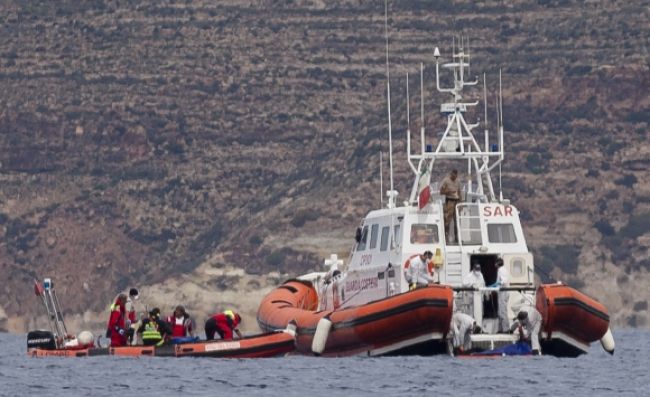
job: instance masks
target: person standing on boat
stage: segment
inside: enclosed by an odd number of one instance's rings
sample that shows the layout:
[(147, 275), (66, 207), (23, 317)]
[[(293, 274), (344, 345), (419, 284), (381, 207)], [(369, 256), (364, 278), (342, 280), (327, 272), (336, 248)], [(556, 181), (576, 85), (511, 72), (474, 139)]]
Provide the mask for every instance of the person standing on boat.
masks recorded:
[[(498, 307), (499, 329), (499, 333), (504, 333), (510, 331), (510, 325), (507, 312), (508, 308), (509, 292), (501, 289), (498, 292)], [(492, 287), (505, 288), (509, 286), (509, 275), (505, 267), (502, 259), (498, 259), (495, 264), (497, 268), (497, 278), (495, 283), (489, 286)]]
[(479, 330), (474, 319), (470, 316), (461, 312), (457, 312), (452, 315), (451, 329), (452, 343), (455, 353), (464, 353), (471, 350), (471, 336), (474, 332)]
[(458, 171), (454, 168), (449, 175), (442, 180), (440, 191), (441, 195), (445, 196), (444, 215), (444, 221), (446, 237), (448, 242), (452, 240), (452, 237), (450, 233), (450, 227), (453, 222), (454, 225), (454, 236), (453, 241), (457, 243), (458, 241), (458, 236), (456, 224), (456, 213), (455, 209), (461, 198), (460, 186), (460, 182), (458, 179)]
[(430, 251), (425, 251), (424, 253), (411, 259), (408, 267), (405, 272), (405, 277), (410, 286), (410, 289), (414, 289), (420, 287), (426, 287), (434, 282), (434, 278), (429, 269), (429, 263), (431, 263), (434, 254)]
[[(126, 301), (124, 305), (125, 311), (125, 326), (124, 328), (127, 335), (127, 344), (131, 344), (134, 343), (133, 338), (135, 331), (138, 327), (137, 322), (137, 313), (135, 303), (139, 297), (139, 291), (135, 288), (131, 288), (128, 293), (128, 297), (125, 293), (121, 293), (113, 299), (109, 308), (109, 312), (113, 312), (117, 304), (118, 297), (121, 295), (126, 295)], [(110, 337), (108, 330), (107, 331), (107, 337)]]
[(111, 311), (107, 329), (107, 337), (110, 337), (112, 347), (116, 347), (125, 346), (127, 342), (127, 329), (126, 325), (127, 317), (125, 305), (128, 297), (124, 294), (119, 294), (116, 298), (115, 302), (111, 305)]
[(520, 339), (530, 341), (533, 354), (537, 355), (541, 354), (541, 347), (539, 341), (539, 336), (542, 324), (542, 315), (532, 305), (521, 309), (516, 317), (516, 321), (512, 326), (510, 330), (513, 332), (519, 331)]
[(137, 321), (136, 315), (137, 311), (136, 310), (136, 306), (135, 302), (139, 299), (139, 291), (135, 288), (130, 288), (125, 307), (127, 313), (127, 317), (130, 323), (133, 324)]
[(207, 340), (213, 340), (216, 332), (218, 333), (223, 340), (233, 340), (233, 333), (236, 333), (241, 340), (242, 335), (238, 328), (238, 327), (241, 322), (241, 318), (239, 314), (231, 310), (226, 310), (225, 312), (216, 314), (208, 319), (205, 324), (205, 332)]
[[(463, 279), (463, 287), (471, 287), (476, 289), (481, 288), (486, 286), (485, 281), (483, 275), (481, 271), (481, 266), (478, 262), (474, 262), (472, 266), (472, 271), (467, 274)], [(474, 292), (469, 291), (462, 294), (462, 298), (465, 304), (470, 307), (472, 312), (474, 311)], [(482, 301), (489, 297), (489, 292), (482, 292)]]
[(481, 265), (477, 262), (475, 262), (472, 267), (472, 271), (466, 275), (463, 281), (463, 286), (473, 287), (478, 288), (485, 287), (485, 281), (483, 275), (481, 271)]
[(133, 337), (139, 325), (138, 324), (136, 305), (136, 302), (139, 298), (139, 291), (135, 288), (130, 288), (125, 307), (127, 318), (126, 328), (127, 330), (128, 344), (135, 344), (135, 341)]

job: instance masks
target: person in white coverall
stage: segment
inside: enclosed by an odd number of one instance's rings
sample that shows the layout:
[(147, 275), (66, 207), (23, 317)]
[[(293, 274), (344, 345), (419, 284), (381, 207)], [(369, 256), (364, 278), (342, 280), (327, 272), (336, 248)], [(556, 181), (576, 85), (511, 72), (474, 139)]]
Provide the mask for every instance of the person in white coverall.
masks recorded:
[[(509, 292), (500, 290), (498, 293), (498, 303), (499, 333), (504, 333), (510, 331), (510, 325), (507, 312), (508, 308)], [(501, 288), (509, 286), (509, 275), (501, 259), (497, 259), (496, 265), (498, 269), (496, 282), (489, 287), (499, 287)]]
[[(485, 281), (483, 275), (481, 271), (481, 266), (478, 262), (474, 262), (472, 271), (467, 274), (463, 279), (463, 287), (471, 287), (478, 288), (485, 287)], [(474, 296), (475, 292), (471, 292), (467, 293), (464, 293), (462, 298), (464, 302), (468, 307), (472, 308), (471, 310), (476, 316), (476, 312), (474, 310)], [(482, 295), (483, 299), (490, 296), (488, 292), (484, 292)]]
[(412, 290), (416, 287), (425, 287), (434, 282), (433, 276), (429, 273), (428, 264), (432, 259), (433, 255), (431, 251), (425, 251), (424, 253), (411, 259), (409, 267), (405, 271), (405, 277)]
[(542, 324), (542, 314), (534, 308), (530, 306), (521, 309), (518, 314), (515, 323), (511, 326), (511, 331), (516, 333), (519, 332), (520, 339), (528, 340), (530, 341), (533, 354), (541, 354), (541, 348), (539, 340), (539, 336)]
[(471, 348), (471, 336), (476, 327), (476, 323), (472, 317), (462, 312), (457, 312), (452, 315), (451, 329), (452, 343), (455, 350), (457, 349), (461, 352), (468, 352)]
[(485, 287), (485, 281), (483, 275), (481, 271), (481, 265), (478, 263), (474, 263), (472, 271), (466, 275), (463, 279), (463, 286), (480, 288), (481, 287)]

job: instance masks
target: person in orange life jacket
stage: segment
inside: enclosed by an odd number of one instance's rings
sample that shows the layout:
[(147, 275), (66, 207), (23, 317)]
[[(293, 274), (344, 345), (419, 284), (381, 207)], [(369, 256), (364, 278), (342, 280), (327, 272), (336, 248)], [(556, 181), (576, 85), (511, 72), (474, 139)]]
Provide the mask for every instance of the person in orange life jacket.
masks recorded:
[[(135, 303), (139, 298), (139, 291), (135, 288), (131, 288), (126, 299), (125, 305), (126, 319), (128, 324), (126, 325), (128, 326), (137, 322), (136, 313)], [(114, 303), (120, 295), (126, 295), (125, 293), (121, 293), (116, 296), (111, 305), (110, 310), (113, 310)]]
[(167, 323), (159, 318), (160, 314), (160, 310), (158, 308), (154, 308), (149, 313), (149, 317), (143, 320), (137, 331), (141, 336), (144, 345), (149, 346), (155, 345), (159, 346), (163, 344), (166, 337), (170, 335), (171, 331)]
[(189, 315), (185, 310), (183, 306), (179, 305), (175, 309), (174, 313), (167, 318), (167, 322), (171, 329), (171, 337), (175, 338), (178, 337), (193, 337), (193, 322)]
[[(129, 291), (124, 307), (125, 307), (125, 316), (126, 316), (124, 329), (127, 335), (127, 344), (131, 344), (135, 330), (138, 327), (135, 325), (137, 321), (136, 314), (135, 301), (138, 300), (139, 294), (137, 288), (131, 288)], [(121, 295), (127, 295), (124, 293), (119, 293), (111, 302), (109, 310), (112, 313), (116, 305), (117, 298)], [(107, 328), (106, 337), (110, 337), (110, 329)]]
[(238, 327), (241, 322), (241, 318), (239, 314), (234, 312), (231, 310), (224, 311), (226, 312), (215, 314), (206, 321), (205, 326), (206, 340), (213, 340), (215, 333), (218, 333), (223, 340), (233, 340), (233, 332), (237, 334), (240, 339), (242, 335), (238, 328)]
[(107, 327), (107, 337), (111, 337), (111, 346), (116, 347), (125, 346), (127, 341), (127, 336), (126, 321), (127, 321), (125, 305), (126, 305), (127, 298), (125, 294), (119, 294), (114, 302), (111, 306), (111, 311), (109, 321)]

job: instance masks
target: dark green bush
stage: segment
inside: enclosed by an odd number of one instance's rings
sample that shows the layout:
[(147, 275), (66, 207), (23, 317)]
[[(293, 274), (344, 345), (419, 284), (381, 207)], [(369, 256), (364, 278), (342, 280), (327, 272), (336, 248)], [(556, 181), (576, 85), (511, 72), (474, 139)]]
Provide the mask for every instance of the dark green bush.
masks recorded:
[(604, 236), (611, 236), (615, 234), (615, 230), (607, 220), (600, 220), (594, 223), (594, 225), (599, 232)]
[(249, 244), (253, 245), (258, 246), (263, 242), (263, 239), (258, 235), (254, 235), (249, 238)]
[(614, 182), (618, 185), (622, 185), (627, 187), (630, 188), (637, 182), (637, 178), (632, 174), (627, 174), (620, 178), (615, 180)]
[(625, 238), (634, 239), (650, 231), (650, 213), (646, 213), (638, 216), (632, 216), (628, 222), (628, 224), (621, 229), (619, 233)]
[(286, 256), (284, 251), (282, 250), (276, 250), (267, 256), (266, 260), (267, 264), (271, 265), (272, 266), (280, 266), (284, 261)]
[(579, 264), (578, 259), (580, 252), (579, 248), (574, 245), (557, 245), (553, 246), (542, 246), (540, 249), (540, 255), (536, 256), (536, 261), (539, 261), (544, 269), (551, 269), (554, 267), (560, 268), (564, 273), (573, 274), (577, 273), (578, 265)]
[(313, 209), (299, 209), (295, 214), (290, 223), (295, 227), (302, 227), (308, 221), (313, 221), (317, 220), (320, 216), (320, 214), (317, 210)]

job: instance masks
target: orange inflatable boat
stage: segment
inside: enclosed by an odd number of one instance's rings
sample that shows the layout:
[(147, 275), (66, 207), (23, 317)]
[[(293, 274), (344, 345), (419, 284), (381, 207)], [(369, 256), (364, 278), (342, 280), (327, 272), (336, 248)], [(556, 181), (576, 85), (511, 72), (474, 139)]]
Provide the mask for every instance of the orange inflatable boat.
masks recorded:
[(579, 355), (583, 352), (574, 348), (577, 346), (585, 346), (582, 350), (586, 350), (590, 343), (600, 340), (606, 351), (613, 353), (614, 348), (613, 341), (609, 327), (609, 315), (607, 309), (600, 303), (580, 292), (563, 284), (546, 284), (538, 287), (536, 294), (536, 306), (543, 318), (542, 329), (543, 337), (540, 342), (545, 353), (563, 356)]
[(241, 339), (225, 341), (224, 340), (204, 341), (156, 347), (150, 346), (135, 346), (99, 348), (94, 347), (82, 349), (62, 349), (28, 348), (28, 355), (34, 357), (79, 357), (108, 355), (138, 357), (143, 356), (170, 357), (206, 357), (229, 358), (253, 358), (282, 356), (293, 351), (295, 347), (293, 331), (281, 331), (247, 337)]
[(296, 344), (298, 353), (334, 356), (359, 354), (376, 355), (399, 354), (430, 354), (444, 352), (446, 348), (445, 337), (449, 330), (452, 313), (453, 291), (449, 286), (436, 285), (399, 294), (358, 306), (318, 312), (318, 295), (311, 282), (300, 280), (290, 280), (268, 294), (262, 301), (258, 310), (257, 321), (262, 330), (268, 331), (285, 328), (293, 320), (296, 324)]

